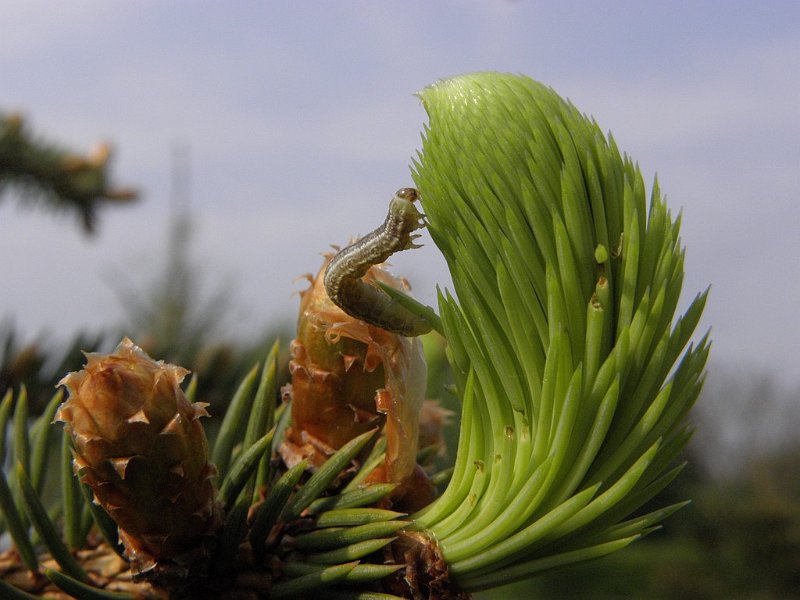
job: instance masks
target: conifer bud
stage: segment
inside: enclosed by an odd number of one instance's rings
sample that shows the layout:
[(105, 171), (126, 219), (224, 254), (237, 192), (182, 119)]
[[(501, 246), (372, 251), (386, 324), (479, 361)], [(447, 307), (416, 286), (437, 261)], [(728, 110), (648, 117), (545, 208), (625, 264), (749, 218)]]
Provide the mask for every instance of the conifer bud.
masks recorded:
[[(389, 332), (348, 315), (333, 303), (326, 293), (323, 280), (328, 259), (309, 288), (302, 293), (297, 335), (292, 344), (292, 425), (281, 448), (283, 459), (292, 466), (305, 457), (318, 466), (335, 450), (354, 437), (384, 423), (387, 441), (386, 460), (373, 474), (369, 481), (399, 482), (414, 488), (417, 495), (429, 501), (432, 497), (432, 487), (416, 465), (420, 411), (424, 397), (427, 378), (427, 367), (419, 338), (409, 338)], [(372, 266), (364, 278), (370, 284), (379, 281), (399, 288), (406, 284), (378, 266)]]
[(158, 567), (172, 570), (202, 560), (208, 553), (208, 547), (221, 520), (211, 479), (217, 470), (208, 460), (208, 444), (198, 417), (207, 416), (204, 403), (189, 403), (179, 385), (188, 371), (178, 366), (156, 362), (126, 337), (110, 355), (87, 354), (87, 363), (82, 371), (70, 373), (60, 383), (68, 388), (70, 396), (59, 409), (55, 419), (63, 422), (72, 440), (75, 470), (81, 481), (91, 487), (95, 499), (118, 524), (120, 537), (136, 574)]

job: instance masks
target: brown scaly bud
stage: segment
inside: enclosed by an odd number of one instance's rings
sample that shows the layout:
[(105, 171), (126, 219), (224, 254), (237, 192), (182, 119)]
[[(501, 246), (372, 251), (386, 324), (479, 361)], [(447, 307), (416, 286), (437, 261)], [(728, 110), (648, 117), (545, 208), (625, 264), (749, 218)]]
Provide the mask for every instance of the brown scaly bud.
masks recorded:
[(204, 403), (189, 403), (179, 385), (188, 371), (178, 366), (156, 362), (126, 337), (110, 355), (88, 354), (84, 370), (68, 374), (60, 383), (68, 388), (70, 394), (56, 415), (72, 438), (75, 470), (81, 481), (92, 488), (96, 500), (116, 522), (134, 573), (140, 576), (176, 578), (188, 573), (188, 565), (202, 565), (221, 521), (220, 513), (211, 479), (217, 471), (208, 460), (208, 445), (199, 417), (207, 416)]
[[(427, 368), (419, 339), (394, 334), (348, 315), (333, 303), (326, 293), (323, 280), (329, 257), (308, 289), (302, 293), (297, 335), (293, 342), (290, 369), (292, 377), (292, 425), (281, 448), (281, 453), (286, 463), (292, 466), (305, 457), (318, 466), (335, 450), (357, 435), (384, 423), (387, 441), (386, 460), (371, 476), (370, 481), (402, 482), (401, 490), (425, 503), (433, 498), (433, 487), (416, 464), (419, 413), (424, 397), (427, 378)], [(379, 266), (372, 266), (363, 280), (373, 283), (377, 280), (396, 287), (406, 286)]]

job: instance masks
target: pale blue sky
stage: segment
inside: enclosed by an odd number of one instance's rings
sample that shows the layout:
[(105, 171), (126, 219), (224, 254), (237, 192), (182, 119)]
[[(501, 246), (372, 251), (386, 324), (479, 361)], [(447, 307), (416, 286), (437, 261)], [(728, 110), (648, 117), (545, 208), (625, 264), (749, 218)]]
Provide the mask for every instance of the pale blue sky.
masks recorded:
[[(656, 171), (673, 209), (684, 209), (683, 239), (688, 247), (686, 292), (691, 294), (713, 284), (704, 326), (713, 326), (716, 360), (771, 366), (797, 382), (795, 349), (800, 332), (796, 306), (800, 287), (800, 7), (796, 2), (535, 2), (531, 1), (277, 2), (5, 2), (0, 27), (0, 110), (24, 110), (39, 133), (82, 149), (103, 138), (115, 142), (115, 180), (140, 187), (143, 201), (132, 207), (103, 212), (97, 237), (87, 240), (68, 219), (20, 210), (10, 197), (0, 204), (0, 316), (12, 316), (29, 337), (45, 330), (63, 338), (80, 326), (99, 328), (120, 321), (121, 309), (106, 281), (109, 270), (127, 270), (135, 282), (148, 281), (148, 265), (161, 264), (169, 199), (170, 148), (178, 141), (191, 147), (193, 207), (197, 221), (196, 250), (214, 280), (235, 282), (239, 333), (262, 331), (270, 322), (294, 319), (298, 275), (318, 268), (320, 252), (380, 223), (393, 190), (411, 183), (407, 164), (417, 148), (425, 116), (413, 92), (443, 76), (486, 69), (525, 73), (549, 85), (596, 118), (641, 165), (649, 182)], [(448, 280), (434, 245), (394, 258), (395, 271), (408, 276), (421, 299), (432, 302), (434, 284)]]

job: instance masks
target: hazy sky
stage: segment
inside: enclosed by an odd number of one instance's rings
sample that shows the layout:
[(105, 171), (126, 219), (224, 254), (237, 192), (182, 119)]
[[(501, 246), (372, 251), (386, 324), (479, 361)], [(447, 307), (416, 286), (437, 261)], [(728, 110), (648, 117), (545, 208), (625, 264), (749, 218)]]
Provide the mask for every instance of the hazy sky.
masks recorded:
[[(713, 284), (704, 324), (713, 327), (715, 359), (773, 367), (798, 382), (796, 348), (800, 335), (800, 234), (800, 2), (535, 2), (531, 1), (275, 2), (23, 2), (4, 2), (0, 28), (0, 110), (23, 110), (38, 133), (83, 150), (98, 140), (111, 140), (117, 149), (112, 168), (117, 183), (137, 186), (143, 194), (138, 205), (102, 212), (98, 236), (86, 238), (69, 218), (22, 210), (8, 195), (0, 205), (0, 317), (11, 317), (30, 339), (42, 331), (63, 339), (81, 326), (96, 329), (121, 321), (122, 309), (108, 282), (109, 272), (125, 272), (142, 287), (152, 278), (152, 267), (162, 265), (169, 208), (171, 148), (180, 143), (191, 149), (191, 204), (197, 223), (195, 246), (198, 260), (207, 266), (209, 288), (226, 283), (235, 287), (237, 333), (257, 333), (273, 322), (295, 319), (299, 274), (318, 269), (321, 251), (378, 225), (394, 189), (411, 184), (408, 168), (426, 116), (413, 92), (442, 77), (477, 70), (521, 72), (550, 85), (596, 119), (643, 168), (649, 184), (655, 171), (672, 207), (684, 211), (683, 239), (687, 247), (686, 296)], [(394, 258), (394, 270), (409, 277), (421, 299), (432, 303), (434, 285), (448, 276), (432, 242), (423, 249)]]

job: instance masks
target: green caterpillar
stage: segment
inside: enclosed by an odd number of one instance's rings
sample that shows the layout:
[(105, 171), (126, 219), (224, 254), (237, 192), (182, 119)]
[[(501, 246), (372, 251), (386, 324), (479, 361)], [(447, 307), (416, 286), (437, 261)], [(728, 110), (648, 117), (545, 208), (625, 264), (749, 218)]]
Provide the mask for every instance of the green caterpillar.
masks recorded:
[(327, 293), (333, 302), (349, 315), (394, 333), (406, 336), (416, 336), (429, 332), (432, 327), (427, 320), (413, 313), (381, 290), (363, 281), (363, 277), (371, 266), (385, 262), (394, 252), (421, 247), (413, 241), (421, 236), (413, 231), (424, 227), (423, 216), (413, 203), (420, 197), (415, 188), (403, 188), (397, 191), (390, 202), (387, 217), (382, 225), (367, 235), (341, 250), (332, 258), (325, 271), (324, 284)]

